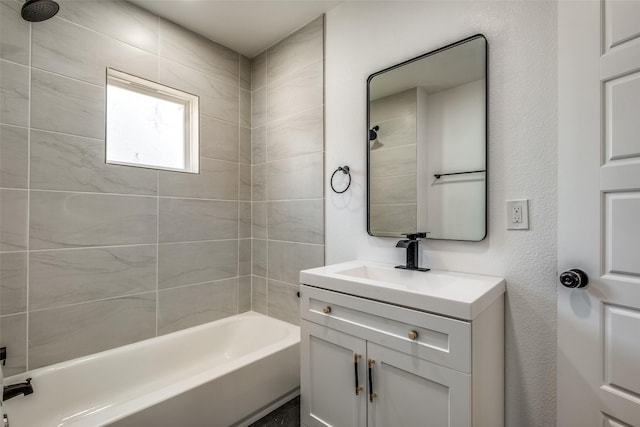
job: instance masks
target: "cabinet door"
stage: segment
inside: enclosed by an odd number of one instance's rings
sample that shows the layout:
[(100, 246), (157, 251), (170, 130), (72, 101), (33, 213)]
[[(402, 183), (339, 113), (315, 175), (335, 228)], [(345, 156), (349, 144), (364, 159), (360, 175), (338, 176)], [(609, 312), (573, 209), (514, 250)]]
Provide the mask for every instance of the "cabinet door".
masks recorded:
[[(301, 326), (301, 420), (304, 425), (311, 427), (321, 426), (346, 427), (366, 426), (366, 408), (365, 359), (366, 341), (350, 335), (303, 320)], [(362, 390), (356, 396), (356, 369)], [(357, 366), (354, 359), (355, 355), (360, 355)]]
[(375, 394), (368, 407), (368, 427), (406, 426), (411, 427), (469, 427), (471, 423), (471, 379), (470, 375), (456, 371), (374, 343), (367, 342), (367, 357), (371, 364), (371, 375), (372, 389), (367, 392)]

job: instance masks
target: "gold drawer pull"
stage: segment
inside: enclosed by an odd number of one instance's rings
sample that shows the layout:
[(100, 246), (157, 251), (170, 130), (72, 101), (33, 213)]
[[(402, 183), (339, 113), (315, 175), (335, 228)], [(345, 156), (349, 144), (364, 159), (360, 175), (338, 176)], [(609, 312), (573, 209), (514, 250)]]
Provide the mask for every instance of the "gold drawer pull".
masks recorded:
[(327, 306), (325, 306), (322, 311), (323, 311), (324, 314), (329, 314), (331, 311), (331, 307)]
[(408, 333), (408, 338), (411, 340), (416, 340), (418, 337), (418, 332), (414, 330), (413, 330)]
[(355, 377), (355, 395), (358, 396), (363, 389), (363, 387), (359, 385), (358, 370), (358, 362), (361, 357), (361, 355), (356, 353), (354, 356)]
[(374, 359), (369, 359), (368, 362), (368, 372), (369, 390), (370, 394), (369, 395), (369, 402), (373, 402), (377, 395), (378, 394), (373, 391), (373, 376), (372, 372), (375, 361)]

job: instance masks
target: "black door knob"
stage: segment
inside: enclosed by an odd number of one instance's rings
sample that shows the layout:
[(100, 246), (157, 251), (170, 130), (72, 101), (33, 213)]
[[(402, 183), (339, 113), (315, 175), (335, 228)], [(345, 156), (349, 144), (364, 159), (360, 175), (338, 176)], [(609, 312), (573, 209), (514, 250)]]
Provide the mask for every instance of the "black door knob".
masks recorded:
[(579, 269), (571, 269), (560, 274), (559, 279), (562, 285), (569, 288), (585, 288), (589, 282), (587, 274), (583, 271)]

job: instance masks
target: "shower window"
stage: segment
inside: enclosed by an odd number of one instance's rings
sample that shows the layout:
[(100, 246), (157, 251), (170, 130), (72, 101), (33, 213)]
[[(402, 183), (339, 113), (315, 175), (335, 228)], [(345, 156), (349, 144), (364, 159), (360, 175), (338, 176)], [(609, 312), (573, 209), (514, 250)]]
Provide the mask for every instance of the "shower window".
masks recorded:
[(106, 112), (106, 163), (195, 173), (199, 171), (198, 122), (199, 98), (194, 95), (111, 69), (107, 69)]

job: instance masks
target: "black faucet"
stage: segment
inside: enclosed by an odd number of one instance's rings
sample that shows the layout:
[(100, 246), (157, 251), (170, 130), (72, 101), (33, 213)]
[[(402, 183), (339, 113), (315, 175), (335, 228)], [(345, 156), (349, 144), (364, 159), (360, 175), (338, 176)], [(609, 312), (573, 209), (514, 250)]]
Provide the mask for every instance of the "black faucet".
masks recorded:
[(405, 240), (401, 240), (397, 242), (396, 247), (406, 248), (406, 265), (402, 265), (396, 266), (396, 268), (403, 269), (421, 271), (429, 271), (429, 268), (422, 268), (418, 267), (419, 246), (419, 242), (418, 238), (425, 238), (427, 233), (421, 232), (416, 233), (405, 234), (408, 238)]
[(27, 378), (25, 382), (11, 385), (7, 386), (4, 386), (3, 391), (3, 402), (21, 394), (25, 395), (25, 396), (33, 393), (33, 388), (31, 384), (31, 378)]

